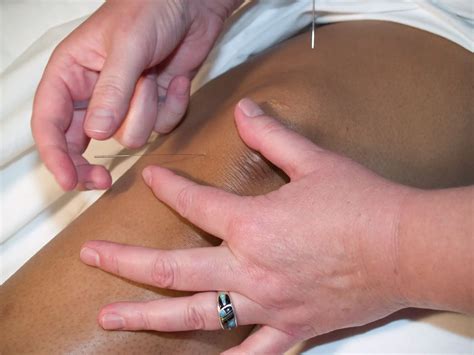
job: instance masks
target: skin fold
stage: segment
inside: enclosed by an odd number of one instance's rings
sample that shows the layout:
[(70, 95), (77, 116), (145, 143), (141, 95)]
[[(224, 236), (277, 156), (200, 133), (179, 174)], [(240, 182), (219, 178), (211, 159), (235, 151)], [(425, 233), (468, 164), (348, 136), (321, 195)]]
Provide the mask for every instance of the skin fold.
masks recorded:
[(101, 198), (33, 258), (1, 288), (0, 341), (2, 353), (206, 353), (219, 352), (239, 343), (251, 331), (249, 326), (230, 332), (190, 332), (178, 334), (143, 332), (106, 332), (97, 325), (96, 316), (102, 305), (119, 300), (141, 301), (185, 294), (147, 287), (89, 268), (79, 261), (79, 248), (86, 240), (99, 239), (163, 249), (170, 249), (218, 245), (220, 241), (189, 224), (156, 199), (142, 181), (140, 173), (149, 164), (162, 165), (194, 180), (243, 195), (258, 195), (275, 189), (287, 181), (287, 177), (259, 155), (247, 148), (238, 137), (233, 120), (233, 108), (240, 98), (247, 96), (259, 103), (265, 111), (321, 146), (349, 157), (381, 175), (402, 184), (429, 189), (469, 185), (474, 181), (472, 136), (473, 98), (472, 74), (473, 56), (454, 44), (428, 33), (396, 24), (369, 21), (327, 25), (318, 30), (317, 50), (310, 50), (309, 33), (299, 35), (253, 59), (206, 85), (192, 97), (187, 118), (172, 134), (160, 137), (150, 148), (150, 153), (205, 153), (205, 157), (183, 158), (144, 157)]

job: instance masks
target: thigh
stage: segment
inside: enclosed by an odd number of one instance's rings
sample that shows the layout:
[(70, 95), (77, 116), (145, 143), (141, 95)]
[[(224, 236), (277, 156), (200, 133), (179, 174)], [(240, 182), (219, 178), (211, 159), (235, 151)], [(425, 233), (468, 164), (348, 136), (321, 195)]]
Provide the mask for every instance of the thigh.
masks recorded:
[(218, 240), (190, 225), (154, 198), (141, 180), (140, 171), (148, 164), (161, 164), (201, 182), (241, 194), (260, 194), (277, 188), (287, 181), (286, 177), (259, 155), (245, 147), (238, 136), (233, 123), (233, 107), (242, 96), (251, 96), (270, 113), (322, 146), (349, 156), (382, 175), (401, 183), (428, 188), (464, 185), (473, 182), (472, 149), (472, 56), (455, 45), (428, 33), (395, 24), (375, 22), (330, 24), (318, 30), (318, 49), (310, 50), (308, 32), (293, 38), (211, 82), (193, 96), (188, 115), (182, 125), (169, 136), (160, 137), (150, 149), (150, 153), (205, 153), (203, 157), (162, 158), (155, 156), (144, 157), (129, 171), (98, 201), (51, 242), (2, 287), (1, 296), (0, 342), (5, 353), (31, 352), (42, 353), (75, 352), (124, 353), (209, 353), (221, 351), (241, 341), (251, 329), (244, 327), (235, 332), (166, 334), (146, 332), (105, 332), (97, 326), (95, 316), (102, 305), (117, 300), (146, 300), (183, 294), (138, 285), (87, 267), (79, 262), (79, 247), (86, 240), (101, 239), (166, 249), (218, 245)]
[[(473, 121), (474, 117), (474, 56), (463, 48), (430, 33), (393, 23), (373, 21), (361, 21), (327, 25), (317, 30), (318, 46), (312, 51), (308, 45), (308, 34), (304, 34), (288, 41), (246, 65), (247, 72), (240, 74), (238, 93), (255, 95), (266, 108), (321, 146), (348, 156), (389, 179), (405, 184), (425, 188), (437, 188), (472, 184), (474, 177)], [(255, 93), (246, 90), (247, 86), (257, 88)], [(260, 65), (267, 57), (272, 64)]]

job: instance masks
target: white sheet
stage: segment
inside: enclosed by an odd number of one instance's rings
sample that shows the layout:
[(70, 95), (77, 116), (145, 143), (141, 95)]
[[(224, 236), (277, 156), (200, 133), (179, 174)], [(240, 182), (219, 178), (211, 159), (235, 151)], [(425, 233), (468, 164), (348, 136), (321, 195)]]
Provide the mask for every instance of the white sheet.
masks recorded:
[[(15, 1), (1, 1), (0, 112), (0, 180), (1, 186), (0, 243), (0, 279), (2, 283), (10, 276), (45, 244), (100, 196), (101, 192), (90, 192), (63, 194), (39, 160), (34, 150), (29, 124), (33, 94), (47, 60), (57, 43), (86, 18), (81, 16), (89, 14), (100, 5), (101, 1), (78, 1), (74, 0), (50, 1), (33, 0)], [(194, 91), (212, 78), (245, 61), (249, 57), (291, 36), (311, 22), (311, 0), (262, 0), (256, 1), (230, 23), (222, 37), (199, 73), (193, 85)], [(371, 19), (394, 21), (427, 30), (451, 40), (472, 51), (473, 47), (473, 6), (470, 1), (456, 0), (442, 2), (422, 0), (402, 1), (371, 0), (365, 1), (349, 0), (341, 1), (317, 0), (318, 23)], [(420, 321), (398, 321), (396, 328), (404, 331), (393, 333), (394, 329), (390, 324), (372, 332), (369, 337), (357, 336), (344, 340), (339, 349), (363, 352), (375, 331), (375, 339), (381, 339), (389, 334), (398, 334), (390, 338), (393, 346), (378, 348), (394, 351), (406, 351), (398, 339), (405, 339), (413, 332), (430, 341), (410, 343), (409, 349), (425, 349), (413, 351), (439, 351), (443, 344), (449, 344), (452, 352), (469, 352), (473, 343), (469, 338), (437, 327), (435, 333), (420, 327)], [(93, 143), (87, 154), (90, 158), (96, 152), (113, 155), (122, 148), (113, 141)], [(135, 162), (136, 158), (124, 160), (112, 171), (114, 181)], [(462, 316), (452, 316), (449, 321), (464, 325)], [(470, 333), (463, 328), (464, 335)]]

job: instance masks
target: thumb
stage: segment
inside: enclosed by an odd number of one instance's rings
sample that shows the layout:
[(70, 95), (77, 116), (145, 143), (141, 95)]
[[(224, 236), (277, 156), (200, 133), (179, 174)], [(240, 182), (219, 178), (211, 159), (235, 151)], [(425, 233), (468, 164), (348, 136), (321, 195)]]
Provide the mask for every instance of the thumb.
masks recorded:
[(303, 136), (291, 130), (275, 119), (266, 115), (257, 104), (248, 98), (244, 98), (238, 104), (235, 110), (235, 115), (237, 127), (240, 135), (243, 140), (249, 147), (258, 151), (275, 165), (280, 168), (292, 179), (300, 177), (308, 173), (313, 170), (313, 163), (323, 149), (320, 148)]
[(84, 130), (89, 137), (96, 139), (106, 139), (112, 136), (120, 126), (128, 111), (130, 102), (135, 90), (135, 87), (140, 76), (146, 67), (137, 56), (124, 54), (130, 52), (130, 48), (124, 49), (122, 45), (119, 51), (117, 46), (111, 51), (106, 60), (92, 94), (84, 124)]

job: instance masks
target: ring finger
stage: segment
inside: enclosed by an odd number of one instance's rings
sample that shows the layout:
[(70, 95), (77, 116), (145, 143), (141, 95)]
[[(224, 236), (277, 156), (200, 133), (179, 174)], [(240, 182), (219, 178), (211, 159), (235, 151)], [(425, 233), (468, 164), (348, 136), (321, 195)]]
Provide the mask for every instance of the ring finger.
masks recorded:
[[(111, 330), (152, 330), (164, 332), (199, 330), (216, 330), (221, 329), (217, 308), (217, 292), (202, 292), (189, 297), (169, 298), (140, 303), (128, 302), (121, 302), (108, 305), (102, 309), (99, 315), (99, 322), (104, 329)], [(259, 324), (265, 324), (265, 312), (261, 306), (242, 295), (232, 292), (230, 295), (238, 325)]]

